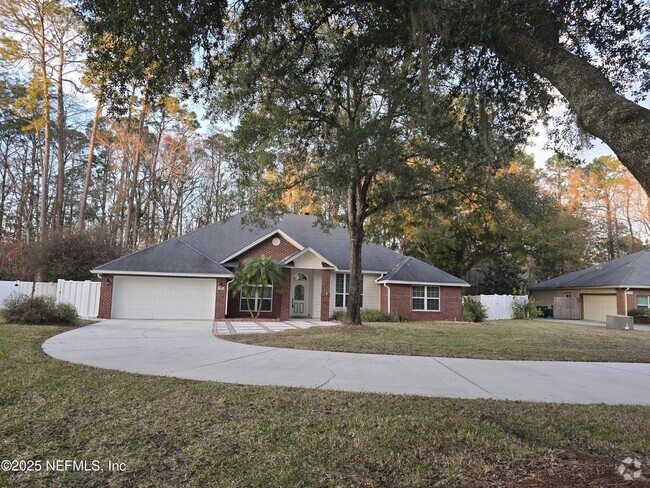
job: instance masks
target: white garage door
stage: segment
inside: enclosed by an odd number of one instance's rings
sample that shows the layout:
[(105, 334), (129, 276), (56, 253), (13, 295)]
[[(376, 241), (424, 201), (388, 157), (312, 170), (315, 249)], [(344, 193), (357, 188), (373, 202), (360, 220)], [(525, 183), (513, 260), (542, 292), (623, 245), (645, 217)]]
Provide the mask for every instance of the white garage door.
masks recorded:
[(617, 300), (616, 295), (583, 295), (583, 301), (584, 319), (605, 322), (606, 320), (606, 315), (617, 315)]
[(171, 319), (212, 320), (214, 316), (216, 285), (216, 280), (212, 279), (115, 276), (113, 290), (112, 318), (157, 319)]

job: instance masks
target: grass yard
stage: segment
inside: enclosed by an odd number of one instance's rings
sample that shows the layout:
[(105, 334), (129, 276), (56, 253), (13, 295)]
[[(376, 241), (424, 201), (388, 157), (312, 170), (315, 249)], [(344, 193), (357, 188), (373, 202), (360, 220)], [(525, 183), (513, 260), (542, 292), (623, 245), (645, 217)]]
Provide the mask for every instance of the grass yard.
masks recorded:
[(99, 460), (104, 468), (108, 461), (127, 463), (125, 472), (0, 472), (0, 486), (211, 486), (244, 487), (275, 486), (587, 486), (609, 486), (623, 481), (615, 470), (625, 456), (647, 456), (650, 452), (650, 407), (579, 406), (474, 400), (459, 400), (335, 392), (275, 387), (252, 387), (127, 374), (68, 364), (48, 358), (39, 348), (44, 339), (65, 329), (61, 327), (0, 325), (0, 448), (2, 459), (43, 460)]
[(338, 327), (317, 327), (301, 330), (292, 330), (271, 334), (246, 334), (222, 337), (235, 342), (273, 347), (364, 353), (491, 359), (629, 362), (650, 362), (650, 333), (641, 331), (619, 331), (584, 325), (551, 323), (535, 321), (510, 320), (478, 324), (443, 322), (417, 323), (375, 323), (360, 328)]

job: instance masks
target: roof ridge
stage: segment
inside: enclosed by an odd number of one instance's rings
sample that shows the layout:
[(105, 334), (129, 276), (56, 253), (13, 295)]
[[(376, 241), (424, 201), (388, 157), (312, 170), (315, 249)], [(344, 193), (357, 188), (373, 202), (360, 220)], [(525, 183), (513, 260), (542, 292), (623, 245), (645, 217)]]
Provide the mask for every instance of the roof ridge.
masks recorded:
[(191, 231), (185, 233), (180, 236), (177, 236), (178, 238), (186, 236), (216, 225), (219, 224), (223, 224), (228, 222), (243, 214), (250, 213), (246, 211), (242, 211), (233, 215), (226, 220), (218, 220), (209, 224), (197, 228)]
[(101, 265), (93, 268), (94, 269), (99, 269), (104, 266), (112, 263), (120, 261), (134, 255), (162, 245), (170, 242), (174, 240), (180, 240), (179, 235), (174, 237), (170, 238), (143, 249), (137, 250), (108, 262)]
[(393, 274), (395, 274), (402, 269), (405, 265), (405, 264), (413, 257), (405, 255), (401, 255), (404, 257), (393, 267), (393, 269), (388, 272), (386, 276)]
[(204, 257), (210, 261), (218, 265), (223, 268), (223, 266), (217, 261), (209, 257), (209, 256), (202, 252), (197, 249), (182, 239), (182, 235), (176, 238), (183, 244), (188, 247), (195, 252)]
[(634, 256), (634, 258), (630, 260), (630, 263), (628, 264), (629, 268), (630, 268), (628, 273), (626, 274), (625, 279), (626, 283), (636, 272), (637, 268), (632, 265), (637, 265), (637, 261), (641, 260), (642, 257), (644, 257), (645, 253), (650, 251), (643, 250), (636, 253), (634, 253), (628, 256)]

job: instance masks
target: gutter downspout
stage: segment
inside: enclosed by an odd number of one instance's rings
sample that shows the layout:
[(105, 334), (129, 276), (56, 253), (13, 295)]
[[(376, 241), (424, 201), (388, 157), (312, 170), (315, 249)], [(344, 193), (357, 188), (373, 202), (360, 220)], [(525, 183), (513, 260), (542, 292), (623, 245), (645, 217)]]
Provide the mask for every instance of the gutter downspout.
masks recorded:
[(628, 286), (625, 290), (624, 295), (624, 315), (626, 315), (627, 317), (628, 311), (628, 292), (630, 289)]
[(234, 280), (234, 278), (228, 281), (227, 280), (226, 289), (226, 298), (225, 302), (224, 319), (226, 315), (227, 316), (228, 311), (228, 307), (229, 299), (228, 300), (229, 294), (229, 287), (230, 283)]
[(391, 311), (391, 296), (390, 287), (387, 283), (383, 283), (383, 285), (387, 290), (387, 312), (390, 313)]

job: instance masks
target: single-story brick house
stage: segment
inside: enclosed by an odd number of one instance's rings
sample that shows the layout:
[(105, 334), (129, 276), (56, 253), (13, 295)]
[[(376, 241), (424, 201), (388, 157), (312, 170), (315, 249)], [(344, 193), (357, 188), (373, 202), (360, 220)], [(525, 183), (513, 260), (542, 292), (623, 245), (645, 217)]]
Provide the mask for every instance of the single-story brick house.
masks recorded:
[[(267, 288), (257, 294), (261, 304), (261, 318), (286, 320), (292, 317), (328, 320), (336, 310), (344, 310), (347, 304), (349, 284), (349, 242), (347, 230), (337, 227), (325, 232), (318, 226), (315, 216), (286, 214), (276, 223), (268, 220), (266, 229), (242, 225), (243, 212), (227, 221), (215, 223), (99, 266), (91, 272), (101, 275), (99, 318), (181, 319), (213, 319), (249, 317), (246, 298), (229, 293), (229, 284), (235, 271), (245, 259), (262, 255), (268, 255), (281, 262), (286, 275), (282, 289)], [(461, 320), (462, 288), (470, 286), (466, 282), (412, 257), (407, 257), (382, 246), (364, 243), (362, 251), (363, 279), (363, 307), (399, 313), (414, 321), (435, 320)]]
[(642, 251), (582, 270), (564, 275), (530, 286), (532, 297), (536, 299), (540, 305), (552, 307), (555, 297), (563, 297), (576, 299), (579, 303), (581, 319), (605, 322), (607, 315), (626, 315), (629, 309), (647, 309), (649, 305), (650, 287), (650, 251)]

